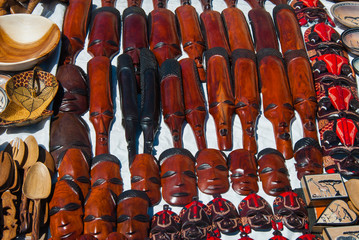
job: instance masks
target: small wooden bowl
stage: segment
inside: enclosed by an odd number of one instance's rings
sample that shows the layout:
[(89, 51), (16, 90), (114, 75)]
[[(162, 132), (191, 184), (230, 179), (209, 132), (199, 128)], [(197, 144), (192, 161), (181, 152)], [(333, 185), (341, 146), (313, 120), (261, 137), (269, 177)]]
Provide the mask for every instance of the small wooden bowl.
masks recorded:
[(334, 18), (342, 24), (350, 28), (352, 28), (359, 27), (359, 2), (347, 1), (349, 2), (340, 2), (333, 5), (332, 6), (330, 10), (332, 15), (334, 16)]
[(351, 53), (355, 55), (359, 55), (359, 28), (351, 28), (353, 29), (348, 29), (344, 31), (341, 35), (341, 40), (343, 44)]
[(352, 62), (352, 66), (354, 70), (356, 73), (357, 74), (359, 74), (359, 57), (357, 57), (353, 59)]
[(59, 42), (61, 35), (59, 27), (52, 21), (44, 17), (30, 14), (12, 14), (8, 15), (0, 16), (0, 70), (9, 71), (20, 71), (32, 68), (34, 66), (39, 62), (43, 60), (55, 49)]

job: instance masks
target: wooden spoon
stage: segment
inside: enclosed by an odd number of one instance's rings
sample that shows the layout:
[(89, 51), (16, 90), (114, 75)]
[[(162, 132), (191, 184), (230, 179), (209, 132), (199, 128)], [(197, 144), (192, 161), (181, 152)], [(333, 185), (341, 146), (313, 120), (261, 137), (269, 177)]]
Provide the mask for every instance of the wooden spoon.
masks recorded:
[(25, 151), (26, 149), (25, 144), (23, 140), (17, 137), (11, 141), (10, 144), (12, 147), (12, 154), (13, 160), (17, 161), (21, 167), (25, 162)]
[(40, 146), (39, 147), (39, 155), (38, 162), (40, 162), (44, 163), (47, 167), (49, 171), (51, 176), (53, 176), (55, 172), (55, 162), (52, 156), (44, 147)]
[(39, 240), (39, 222), (40, 204), (40, 200), (46, 198), (50, 195), (51, 189), (51, 177), (48, 169), (44, 164), (40, 162), (36, 162), (29, 170), (27, 175), (24, 181), (23, 188), (23, 192), (27, 198), (34, 200), (34, 206), (32, 226), (32, 231), (31, 236), (32, 240)]

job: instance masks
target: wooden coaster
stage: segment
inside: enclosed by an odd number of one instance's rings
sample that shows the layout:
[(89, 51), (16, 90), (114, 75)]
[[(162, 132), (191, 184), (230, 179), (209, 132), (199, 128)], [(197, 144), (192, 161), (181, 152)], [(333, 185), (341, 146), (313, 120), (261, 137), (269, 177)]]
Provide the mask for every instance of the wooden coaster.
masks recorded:
[(359, 226), (357, 225), (355, 226), (335, 227), (333, 227), (325, 228), (322, 234), (324, 240), (335, 240), (344, 239), (342, 240), (349, 239), (359, 239)]

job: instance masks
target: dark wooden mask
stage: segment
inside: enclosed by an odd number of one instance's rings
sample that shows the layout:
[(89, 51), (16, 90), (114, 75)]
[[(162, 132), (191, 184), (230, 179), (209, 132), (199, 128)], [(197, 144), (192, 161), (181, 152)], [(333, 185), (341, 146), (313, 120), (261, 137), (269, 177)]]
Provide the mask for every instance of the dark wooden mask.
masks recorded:
[(177, 214), (170, 210), (168, 205), (164, 205), (163, 210), (159, 212), (156, 213), (152, 218), (151, 222), (150, 239), (153, 240), (169, 239), (174, 240), (180, 240), (181, 238), (180, 229), (181, 231), (181, 222), (179, 217)]

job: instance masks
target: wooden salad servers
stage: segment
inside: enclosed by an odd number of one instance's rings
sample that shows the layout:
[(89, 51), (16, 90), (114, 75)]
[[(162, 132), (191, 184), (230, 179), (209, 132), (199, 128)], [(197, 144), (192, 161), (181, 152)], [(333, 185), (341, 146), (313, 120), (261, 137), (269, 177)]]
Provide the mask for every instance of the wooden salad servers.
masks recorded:
[(201, 30), (197, 12), (195, 8), (191, 4), (191, 0), (181, 0), (181, 6), (175, 10), (176, 17), (178, 21), (180, 29), (183, 48), (190, 58), (194, 60), (196, 63), (200, 80), (203, 82), (206, 80), (205, 72), (202, 63), (202, 55), (206, 48), (204, 39)]
[(180, 41), (178, 36), (175, 17), (174, 13), (167, 9), (166, 8), (168, 0), (153, 0), (154, 10), (150, 12), (148, 17), (150, 34), (149, 37), (150, 49), (154, 54), (160, 66), (167, 59), (177, 59), (182, 55), (180, 45)]

